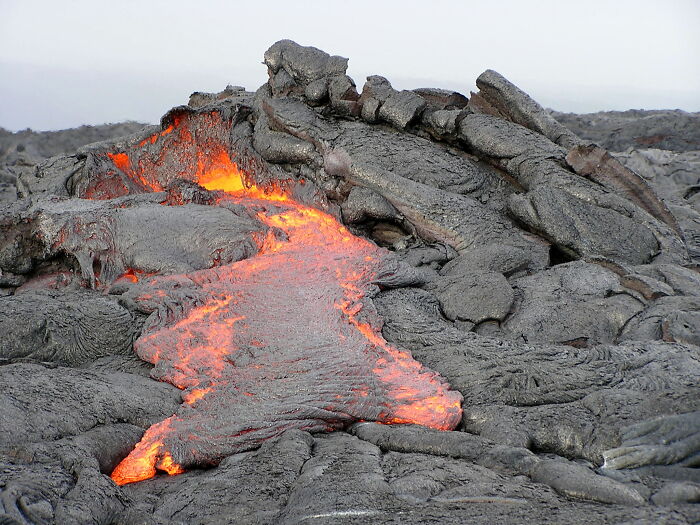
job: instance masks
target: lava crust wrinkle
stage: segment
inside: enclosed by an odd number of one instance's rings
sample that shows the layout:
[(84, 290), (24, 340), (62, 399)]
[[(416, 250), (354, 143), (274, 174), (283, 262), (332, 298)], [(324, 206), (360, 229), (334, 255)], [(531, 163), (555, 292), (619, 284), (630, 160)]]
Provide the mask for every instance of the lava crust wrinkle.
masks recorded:
[(411, 354), (388, 345), (380, 334), (380, 320), (367, 297), (390, 254), (367, 240), (354, 236), (331, 215), (293, 201), (280, 192), (266, 193), (254, 187), (244, 188), (238, 170), (203, 177), (205, 187), (230, 190), (218, 203), (234, 203), (248, 206), (270, 230), (257, 256), (230, 264), (186, 274), (154, 277), (140, 281), (124, 296), (150, 315), (140, 338), (133, 345), (139, 357), (156, 365), (151, 375), (183, 389), (183, 405), (172, 417), (151, 427), (131, 454), (111, 474), (119, 485), (150, 478), (159, 470), (175, 475), (187, 468), (214, 465), (232, 453), (251, 449), (291, 428), (312, 431), (336, 430), (362, 420), (395, 423), (415, 423), (445, 430), (455, 429), (461, 419), (461, 394), (450, 390), (441, 378), (412, 359)]

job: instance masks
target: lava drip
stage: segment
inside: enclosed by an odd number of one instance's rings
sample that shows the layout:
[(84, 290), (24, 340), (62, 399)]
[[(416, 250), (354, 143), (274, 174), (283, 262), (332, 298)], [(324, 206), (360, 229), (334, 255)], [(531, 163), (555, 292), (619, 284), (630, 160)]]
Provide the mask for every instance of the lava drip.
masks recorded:
[(409, 353), (390, 346), (380, 335), (381, 320), (367, 297), (388, 253), (365, 239), (354, 236), (331, 215), (296, 202), (279, 189), (266, 190), (250, 184), (228, 155), (216, 159), (215, 167), (197, 176), (198, 182), (207, 189), (225, 191), (217, 205), (244, 205), (269, 228), (255, 257), (183, 275), (145, 277), (133, 286), (130, 297), (146, 311), (153, 311), (133, 348), (141, 358), (155, 365), (151, 376), (169, 382), (183, 390), (183, 404), (175, 415), (151, 427), (133, 451), (116, 468), (111, 476), (118, 485), (148, 479), (159, 470), (174, 475), (190, 468), (216, 464), (229, 454), (258, 447), (262, 442), (292, 428), (313, 431), (338, 430), (362, 419), (387, 423), (414, 423), (445, 430), (454, 429), (461, 419), (461, 394), (451, 390), (442, 378), (413, 359)]

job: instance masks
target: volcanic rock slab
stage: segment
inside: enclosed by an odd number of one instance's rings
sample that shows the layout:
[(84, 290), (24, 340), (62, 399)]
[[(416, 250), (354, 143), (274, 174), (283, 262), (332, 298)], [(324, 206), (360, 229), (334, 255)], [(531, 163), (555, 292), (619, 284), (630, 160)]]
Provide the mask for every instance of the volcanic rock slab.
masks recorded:
[(18, 293), (13, 296), (0, 297), (0, 330), (3, 334), (2, 358), (9, 360), (25, 358), (71, 366), (78, 366), (91, 363), (101, 357), (115, 355), (132, 355), (133, 341), (140, 331), (142, 322), (110, 297), (99, 296), (82, 290), (73, 292), (42, 290)]

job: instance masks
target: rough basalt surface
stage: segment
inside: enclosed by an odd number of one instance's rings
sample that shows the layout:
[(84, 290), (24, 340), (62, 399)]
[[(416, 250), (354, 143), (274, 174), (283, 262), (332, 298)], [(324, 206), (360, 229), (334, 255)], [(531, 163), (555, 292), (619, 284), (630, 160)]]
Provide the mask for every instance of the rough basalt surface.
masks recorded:
[[(700, 518), (700, 174), (691, 115), (667, 112), (649, 117), (625, 114), (638, 146), (666, 147), (609, 153), (629, 147), (598, 124), (594, 135), (570, 116), (550, 113), (496, 71), (484, 72), (470, 97), (440, 89), (395, 90), (385, 77), (370, 76), (361, 91), (346, 73), (347, 59), (283, 40), (264, 53), (270, 80), (254, 93), (231, 85), (219, 94), (198, 93), (163, 117), (161, 124), (43, 161), (51, 147), (23, 152), (6, 136), (0, 178), (10, 190), (0, 212), (0, 523), (153, 524), (178, 523), (696, 523)], [(141, 457), (146, 458), (144, 481), (119, 476)]]
[(557, 112), (551, 112), (553, 117), (584, 139), (593, 141), (612, 151), (624, 151), (629, 148), (644, 149), (651, 148), (678, 152), (697, 151), (700, 147), (700, 113), (692, 113), (679, 110), (629, 110), (627, 111), (611, 111), (580, 115)]

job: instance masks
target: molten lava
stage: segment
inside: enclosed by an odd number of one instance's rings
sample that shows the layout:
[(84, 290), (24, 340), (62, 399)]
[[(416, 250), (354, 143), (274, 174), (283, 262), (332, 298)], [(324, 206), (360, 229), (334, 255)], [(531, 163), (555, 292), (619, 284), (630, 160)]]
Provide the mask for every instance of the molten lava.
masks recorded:
[[(244, 204), (268, 229), (256, 257), (184, 275), (142, 277), (134, 286), (134, 301), (152, 313), (134, 348), (141, 358), (156, 365), (151, 376), (169, 382), (183, 390), (183, 404), (175, 415), (151, 427), (136, 447), (116, 468), (111, 476), (119, 485), (151, 478), (158, 470), (174, 475), (192, 467), (214, 465), (231, 453), (250, 449), (290, 428), (312, 431), (338, 430), (360, 419), (390, 423), (415, 423), (445, 430), (455, 428), (461, 418), (461, 394), (451, 390), (436, 373), (423, 367), (407, 353), (389, 345), (381, 336), (380, 321), (370, 302), (364, 300), (388, 253), (368, 241), (355, 236), (329, 214), (294, 201), (279, 189), (267, 191), (249, 183), (225, 152), (208, 163), (209, 169), (197, 174), (197, 181), (207, 189), (227, 192), (218, 204)], [(115, 163), (127, 162), (117, 155)]]

